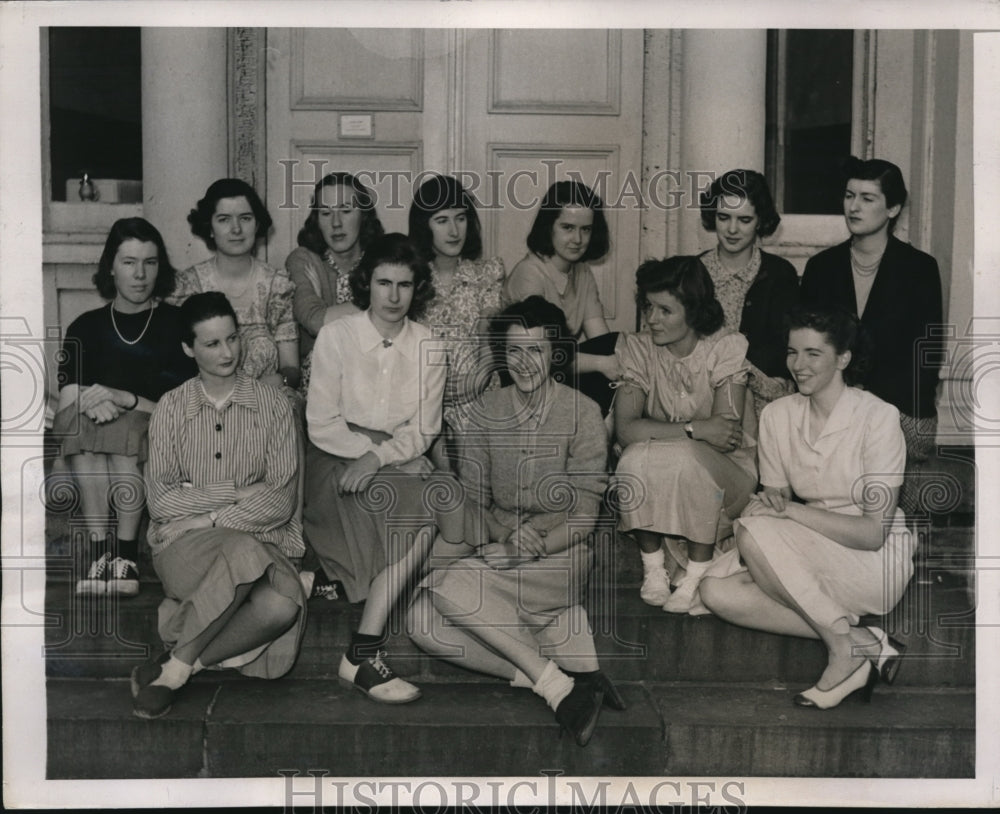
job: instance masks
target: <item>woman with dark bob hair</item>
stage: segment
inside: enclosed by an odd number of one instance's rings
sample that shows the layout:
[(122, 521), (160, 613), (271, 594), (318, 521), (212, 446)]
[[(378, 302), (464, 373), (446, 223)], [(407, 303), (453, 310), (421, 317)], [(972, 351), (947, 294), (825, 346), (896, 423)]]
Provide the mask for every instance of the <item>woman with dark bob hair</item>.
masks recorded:
[[(722, 331), (724, 317), (710, 276), (698, 257), (680, 256), (644, 262), (636, 272), (637, 302), (647, 328), (639, 333), (622, 335), (615, 350), (624, 372), (615, 403), (615, 434), (624, 450), (615, 475), (630, 498), (621, 505), (619, 529), (632, 532), (639, 545), (645, 575), (640, 594), (644, 601), (678, 614), (699, 610), (696, 593), (700, 579), (709, 566), (717, 546), (731, 536), (732, 524), (756, 487), (754, 418), (747, 391), (747, 340), (742, 334)], [(684, 574), (671, 595), (663, 550), (664, 542)]]
[(306, 496), (303, 516), (306, 535), (322, 566), (315, 583), (321, 587), (339, 582), (351, 602), (366, 601), (359, 627), (339, 665), (338, 676), (376, 701), (402, 704), (420, 698), (420, 689), (396, 677), (384, 659), (385, 626), (390, 612), (407, 583), (423, 566), (439, 529), (445, 541), (462, 541), (462, 503), (440, 497), (459, 492), (451, 477), (432, 473), (433, 465), (424, 455), (440, 431), (446, 365), (428, 329), (411, 318), (421, 313), (434, 295), (428, 265), (404, 235), (393, 233), (374, 240), (351, 276), (352, 301), (361, 311), (325, 324), (317, 337), (306, 410), (309, 440), (306, 456)]
[(701, 219), (705, 229), (716, 234), (719, 245), (699, 256), (715, 284), (716, 296), (723, 308), (728, 328), (741, 331), (748, 341), (747, 361), (750, 365), (749, 388), (754, 395), (758, 411), (770, 400), (793, 392), (794, 388), (785, 365), (784, 317), (797, 302), (799, 282), (795, 268), (785, 259), (760, 249), (757, 239), (772, 236), (780, 222), (766, 180), (758, 171), (735, 168), (719, 175), (701, 196)]
[(334, 172), (324, 176), (315, 186), (308, 216), (298, 234), (298, 247), (289, 254), (285, 267), (295, 287), (293, 310), (299, 329), (299, 346), (302, 374), (301, 392), (307, 391), (311, 354), (316, 336), (323, 325), (332, 320), (357, 311), (351, 300), (349, 276), (360, 261), (365, 249), (385, 232), (375, 209), (375, 194), (352, 174), (345, 172)]
[(835, 706), (852, 693), (862, 689), (867, 700), (879, 675), (891, 684), (898, 668), (901, 647), (878, 628), (858, 625), (863, 614), (886, 614), (896, 605), (913, 574), (914, 541), (897, 506), (906, 453), (897, 408), (852, 385), (864, 376), (860, 341), (864, 332), (856, 317), (845, 310), (794, 310), (789, 319), (787, 363), (800, 392), (771, 402), (761, 414), (759, 449), (761, 492), (751, 499), (736, 524), (736, 546), (702, 583), (701, 596), (708, 609), (733, 623), (777, 633), (823, 640), (828, 652), (828, 665), (814, 687), (795, 696), (796, 705), (825, 709)]
[(179, 305), (192, 294), (217, 290), (226, 295), (237, 314), (242, 344), (241, 371), (266, 384), (285, 389), (288, 396), (294, 401), (294, 390), (299, 384), (298, 336), (292, 308), (294, 286), (285, 271), (277, 271), (254, 256), (258, 240), (265, 238), (272, 225), (272, 220), (256, 191), (243, 180), (229, 178), (214, 181), (188, 215), (192, 233), (203, 240), (214, 256), (177, 274), (177, 286), (171, 301)]
[(557, 382), (557, 368), (571, 365), (573, 340), (558, 307), (535, 295), (505, 308), (492, 322), (491, 334), (496, 338), (513, 385), (484, 394), (472, 416), (458, 470), (467, 500), (466, 542), (476, 554), (432, 571), (409, 609), (408, 632), (420, 648), (466, 667), (508, 680), (512, 686), (530, 688), (547, 701), (561, 726), (570, 731), (581, 746), (589, 741), (603, 702), (622, 710), (626, 704), (600, 670), (587, 616), (581, 604), (592, 560), (588, 536), (595, 526), (605, 485), (606, 434), (597, 405), (577, 391)]
[[(139, 591), (137, 535), (144, 503), (140, 466), (147, 458), (147, 430), (150, 414), (162, 395), (196, 373), (193, 363), (182, 353), (178, 309), (159, 301), (173, 290), (175, 274), (159, 231), (142, 217), (117, 220), (110, 230), (93, 280), (101, 296), (111, 302), (76, 318), (66, 332), (59, 364), (59, 403), (53, 431), (61, 440), (62, 452), (77, 484), (87, 536), (82, 557), (90, 563), (86, 575), (77, 580), (76, 593), (134, 595)], [(116, 519), (111, 530), (110, 514)]]
[(169, 712), (176, 695), (192, 676), (204, 668), (234, 668), (246, 675), (268, 679), (280, 677), (293, 666), (305, 625), (306, 597), (292, 558), (301, 550), (301, 529), (295, 516), (297, 455), (296, 430), (288, 401), (276, 390), (245, 375), (238, 368), (241, 341), (235, 312), (225, 295), (210, 291), (189, 297), (181, 308), (184, 352), (197, 363), (198, 375), (163, 396), (153, 415), (149, 430), (150, 458), (146, 473), (151, 522), (148, 540), (165, 595), (158, 609), (158, 632), (169, 650), (132, 671), (133, 713), (141, 718), (157, 718)]
[(565, 180), (551, 185), (542, 200), (526, 242), (529, 252), (513, 269), (503, 285), (503, 303), (511, 304), (536, 293), (560, 307), (574, 336), (587, 339), (579, 348), (577, 371), (581, 376), (579, 388), (597, 401), (606, 413), (612, 396), (609, 384), (621, 374), (613, 352), (618, 335), (609, 333), (593, 272), (587, 262), (602, 259), (610, 250), (610, 237), (602, 200), (594, 191), (580, 182)]
[(444, 398), (444, 444), (435, 444), (435, 460), (440, 468), (451, 468), (448, 452), (460, 443), (467, 422), (469, 405), (485, 388), (499, 384), (490, 364), (486, 337), (487, 319), (500, 310), (500, 295), (505, 273), (503, 262), (499, 257), (482, 260), (482, 242), (480, 222), (472, 198), (455, 178), (432, 174), (416, 191), (409, 212), (409, 239), (429, 263), (436, 295), (429, 305), (424, 320), (434, 335), (446, 341), (449, 365)]
[[(942, 323), (942, 287), (936, 259), (893, 236), (894, 228), (908, 197), (900, 167), (882, 159), (861, 160), (851, 156), (844, 164), (845, 190), (843, 208), (850, 239), (821, 252), (808, 260), (802, 279), (801, 294), (803, 304), (814, 308), (841, 307), (858, 316), (873, 342), (873, 360), (862, 384), (866, 389), (898, 408), (910, 463), (925, 460), (934, 448), (937, 422), (935, 399), (943, 350), (940, 337), (932, 337), (930, 329)], [(916, 499), (905, 486), (902, 502), (906, 511), (916, 510)]]

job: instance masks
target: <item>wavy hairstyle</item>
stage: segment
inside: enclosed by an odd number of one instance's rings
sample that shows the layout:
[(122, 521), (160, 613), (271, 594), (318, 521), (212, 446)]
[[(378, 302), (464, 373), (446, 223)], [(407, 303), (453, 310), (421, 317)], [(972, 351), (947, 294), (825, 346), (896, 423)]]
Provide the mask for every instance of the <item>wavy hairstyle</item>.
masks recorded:
[(635, 301), (641, 313), (650, 305), (648, 294), (667, 291), (684, 306), (686, 323), (700, 336), (706, 336), (714, 333), (722, 327), (725, 321), (723, 308), (715, 296), (714, 284), (708, 271), (698, 257), (681, 255), (659, 260), (648, 260), (639, 266), (635, 274), (637, 290)]
[(223, 317), (228, 316), (233, 319), (235, 327), (239, 329), (239, 320), (229, 300), (223, 292), (211, 291), (198, 293), (190, 296), (180, 305), (180, 323), (182, 340), (188, 347), (192, 347), (195, 339), (195, 327), (200, 323), (216, 317)]
[(354, 197), (354, 205), (362, 214), (358, 240), (362, 254), (366, 251), (371, 242), (385, 233), (375, 208), (376, 197), (374, 193), (353, 175), (347, 172), (334, 172), (326, 175), (315, 185), (310, 205), (310, 212), (297, 235), (297, 244), (322, 257), (328, 247), (319, 227), (318, 220), (319, 203), (323, 187), (342, 185), (351, 190)]
[(590, 208), (594, 214), (590, 243), (580, 261), (599, 260), (607, 254), (610, 248), (610, 237), (602, 199), (589, 187), (577, 181), (564, 180), (557, 182), (550, 186), (542, 200), (526, 241), (529, 250), (544, 257), (551, 257), (555, 252), (552, 241), (552, 231), (556, 220), (564, 207)]
[(434, 257), (433, 237), (429, 224), (432, 217), (440, 211), (451, 209), (462, 209), (466, 212), (467, 226), (466, 237), (460, 255), (461, 259), (474, 260), (479, 259), (482, 254), (481, 226), (473, 200), (458, 180), (449, 176), (433, 175), (416, 190), (408, 215), (409, 238), (429, 262)]
[(92, 279), (100, 295), (105, 299), (113, 300), (117, 292), (112, 273), (113, 264), (120, 246), (127, 240), (132, 239), (155, 244), (158, 256), (158, 269), (152, 295), (163, 299), (174, 291), (176, 270), (170, 262), (163, 238), (158, 230), (143, 217), (117, 219), (109, 231), (103, 251), (98, 264), (98, 268)]
[(225, 178), (213, 182), (208, 188), (204, 196), (188, 214), (187, 219), (193, 234), (203, 240), (210, 250), (215, 251), (217, 247), (212, 235), (211, 221), (220, 200), (228, 198), (245, 197), (250, 205), (256, 220), (257, 227), (255, 235), (257, 241), (267, 235), (273, 223), (265, 205), (253, 187), (241, 179)]
[(553, 349), (550, 376), (561, 383), (572, 384), (573, 364), (576, 353), (576, 342), (567, 325), (565, 315), (560, 308), (539, 295), (532, 295), (508, 306), (490, 320), (489, 334), (494, 356), (494, 364), (500, 369), (506, 371), (505, 353), (508, 329), (514, 325), (527, 329), (540, 327), (545, 329), (545, 334)]
[(768, 237), (776, 231), (781, 219), (775, 207), (766, 179), (761, 173), (746, 169), (732, 169), (717, 177), (706, 191), (701, 193), (700, 199), (701, 219), (703, 227), (709, 231), (715, 231), (720, 198), (724, 196), (732, 196), (748, 201), (753, 207), (758, 218), (757, 233), (759, 237)]
[[(842, 164), (842, 176), (845, 187), (848, 181), (852, 179), (872, 181), (877, 182), (886, 200), (887, 207), (898, 205), (902, 208), (908, 199), (908, 193), (901, 170), (898, 166), (891, 162), (875, 158), (863, 160), (851, 155)], [(888, 233), (893, 233), (899, 215), (889, 220)]]
[(419, 320), (424, 314), (429, 303), (433, 300), (435, 293), (431, 278), (431, 271), (427, 262), (408, 238), (400, 233), (388, 233), (375, 239), (365, 252), (360, 263), (350, 274), (349, 279), (353, 303), (362, 310), (368, 309), (371, 301), (371, 281), (375, 270), (382, 265), (404, 265), (413, 272), (414, 293), (407, 315), (410, 319)]
[(853, 387), (861, 382), (869, 367), (871, 352), (871, 339), (857, 316), (844, 308), (808, 308), (796, 305), (785, 317), (786, 337), (794, 329), (811, 329), (821, 334), (838, 355), (850, 351), (852, 355), (849, 364), (842, 374), (845, 383)]

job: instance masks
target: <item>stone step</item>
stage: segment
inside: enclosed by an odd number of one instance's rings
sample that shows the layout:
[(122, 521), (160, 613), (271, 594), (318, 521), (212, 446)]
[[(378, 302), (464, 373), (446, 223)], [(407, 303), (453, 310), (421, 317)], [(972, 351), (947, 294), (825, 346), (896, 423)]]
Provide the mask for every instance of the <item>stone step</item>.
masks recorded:
[(688, 776), (973, 777), (975, 770), (975, 695), (969, 690), (878, 688), (870, 706), (853, 697), (834, 710), (799, 709), (791, 703), (791, 691), (756, 685), (696, 685), (686, 682), (642, 682), (621, 687), (629, 708), (624, 713), (604, 709), (591, 744), (579, 749), (568, 736), (560, 739), (552, 713), (537, 695), (495, 681), (485, 685), (461, 683), (429, 685), (418, 703), (393, 707), (376, 704), (336, 682), (285, 679), (269, 682), (241, 678), (225, 682), (202, 673), (180, 692), (173, 710), (163, 719), (148, 722), (133, 717), (127, 680), (48, 680), (48, 778), (271, 777), (325, 771), (334, 777), (453, 776), (539, 776), (542, 771), (575, 776)]
[[(632, 586), (597, 591), (596, 585), (587, 600), (596, 643), (603, 670), (617, 681), (776, 682), (809, 686), (825, 667), (825, 650), (818, 641), (802, 640), (737, 627), (714, 617), (677, 616), (644, 604)], [(104, 597), (73, 597), (71, 583), (49, 581), (46, 608), (51, 624), (45, 630), (47, 673), (51, 677), (118, 678), (162, 648), (157, 632), (157, 607), (163, 595), (159, 584), (144, 585), (140, 595), (131, 599)], [(868, 624), (879, 624), (908, 646), (897, 685), (971, 687), (975, 685), (975, 653), (974, 600), (968, 586), (913, 582), (897, 608), (885, 619), (872, 618)], [(339, 600), (312, 599), (308, 607), (309, 618), (299, 657), (291, 675), (297, 679), (334, 678), (340, 657), (358, 623), (362, 606)], [(406, 637), (401, 620), (394, 618), (389, 623), (391, 663), (397, 672), (419, 683), (484, 681), (479, 675), (423, 654)]]

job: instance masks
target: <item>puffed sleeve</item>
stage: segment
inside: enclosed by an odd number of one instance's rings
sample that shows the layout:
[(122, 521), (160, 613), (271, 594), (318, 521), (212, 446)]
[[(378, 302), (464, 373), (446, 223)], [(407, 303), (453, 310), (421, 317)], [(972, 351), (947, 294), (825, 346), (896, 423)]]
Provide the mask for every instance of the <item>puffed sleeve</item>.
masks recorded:
[(194, 294), (202, 292), (202, 285), (196, 267), (190, 267), (176, 273), (174, 291), (164, 300), (168, 303), (175, 306), (180, 306), (189, 297)]
[(722, 336), (716, 335), (717, 339), (712, 346), (708, 354), (708, 368), (710, 384), (713, 391), (726, 381), (730, 381), (735, 384), (746, 384), (749, 367), (746, 358), (748, 343), (745, 337), (739, 333), (730, 333)]
[(762, 411), (760, 417), (758, 447), (759, 478), (761, 485), (780, 489), (789, 486), (789, 479), (780, 455), (780, 440), (788, 431), (787, 411), (782, 399), (767, 405)]
[(519, 302), (532, 295), (545, 296), (545, 291), (543, 275), (538, 263), (531, 255), (526, 255), (513, 269), (504, 282), (502, 290), (502, 304), (506, 306), (512, 303)]
[(293, 303), (295, 287), (285, 271), (275, 271), (272, 276), (267, 304), (266, 322), (275, 342), (298, 342), (298, 331), (293, 312)]
[(905, 441), (899, 420), (899, 412), (897, 408), (872, 396), (873, 403), (866, 421), (864, 443), (862, 447), (862, 471), (866, 482), (883, 484), (891, 488), (902, 486), (906, 454)]
[(624, 382), (631, 385), (648, 394), (651, 388), (651, 379), (650, 366), (652, 346), (648, 333), (621, 333), (615, 347), (615, 355), (623, 372), (621, 377)]

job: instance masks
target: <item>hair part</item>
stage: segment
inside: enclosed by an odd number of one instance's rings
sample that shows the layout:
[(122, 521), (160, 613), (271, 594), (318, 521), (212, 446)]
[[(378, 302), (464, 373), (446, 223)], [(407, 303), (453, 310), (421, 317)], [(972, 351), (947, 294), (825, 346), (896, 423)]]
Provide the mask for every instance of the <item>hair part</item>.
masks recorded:
[(610, 248), (609, 230), (604, 211), (603, 201), (591, 188), (577, 181), (564, 180), (557, 182), (550, 186), (542, 200), (526, 241), (528, 249), (542, 257), (551, 257), (555, 251), (552, 240), (553, 227), (564, 207), (590, 208), (594, 214), (590, 241), (581, 261), (599, 260), (607, 254)]
[(375, 210), (376, 197), (373, 191), (366, 186), (352, 174), (347, 172), (334, 172), (326, 175), (315, 185), (310, 204), (310, 211), (297, 236), (297, 244), (322, 257), (328, 248), (319, 226), (318, 217), (323, 187), (343, 186), (352, 191), (354, 198), (354, 206), (362, 212), (358, 240), (363, 254), (371, 242), (385, 233), (384, 228)]
[(673, 296), (684, 306), (687, 325), (699, 336), (708, 336), (721, 329), (725, 321), (723, 309), (715, 295), (714, 284), (708, 271), (698, 257), (681, 255), (659, 260), (648, 260), (639, 266), (635, 274), (637, 290), (635, 301), (641, 313), (649, 304), (648, 294), (666, 291)]
[(801, 329), (811, 329), (822, 335), (838, 356), (850, 351), (851, 359), (847, 367), (842, 372), (845, 383), (851, 386), (859, 384), (867, 371), (870, 360), (871, 343), (870, 338), (857, 316), (843, 308), (807, 308), (803, 306), (795, 306), (785, 317), (786, 333), (786, 342), (791, 331)]
[(350, 274), (349, 280), (353, 303), (363, 311), (371, 305), (371, 281), (375, 270), (382, 265), (402, 265), (408, 267), (413, 273), (413, 297), (407, 315), (410, 319), (419, 320), (424, 314), (428, 305), (434, 298), (435, 292), (431, 279), (431, 271), (427, 262), (408, 238), (400, 233), (388, 233), (374, 240), (365, 252), (360, 263)]
[(776, 231), (781, 219), (776, 209), (766, 178), (761, 173), (747, 169), (733, 169), (725, 172), (714, 180), (708, 190), (701, 193), (700, 199), (701, 219), (703, 227), (709, 231), (715, 231), (720, 199), (724, 196), (734, 196), (751, 203), (758, 218), (756, 231), (759, 237), (769, 237)]
[(203, 241), (210, 250), (215, 251), (217, 247), (212, 234), (211, 222), (220, 200), (230, 198), (246, 197), (256, 220), (256, 230), (255, 237), (258, 241), (267, 235), (273, 223), (264, 203), (252, 186), (240, 179), (224, 178), (213, 182), (208, 188), (204, 196), (189, 213), (187, 217), (192, 233)]
[(195, 327), (202, 322), (218, 317), (231, 317), (237, 330), (239, 329), (239, 321), (234, 309), (227, 297), (221, 292), (211, 291), (193, 294), (185, 300), (180, 307), (180, 323), (182, 334), (182, 340), (189, 348), (193, 346), (195, 338)]
[(531, 295), (525, 299), (507, 306), (490, 320), (489, 335), (493, 351), (495, 365), (502, 370), (506, 370), (505, 354), (509, 329), (515, 325), (529, 331), (533, 328), (543, 328), (546, 338), (550, 342), (553, 352), (549, 374), (554, 380), (572, 386), (573, 378), (573, 368), (577, 347), (576, 338), (570, 333), (563, 310), (539, 295)]
[(152, 293), (154, 297), (163, 298), (172, 293), (175, 287), (175, 279), (176, 271), (171, 263), (161, 234), (151, 223), (140, 217), (118, 219), (110, 228), (103, 251), (98, 263), (98, 268), (92, 279), (99, 293), (104, 299), (113, 300), (117, 294), (112, 271), (119, 247), (126, 241), (131, 239), (152, 243), (157, 247), (158, 265), (157, 276)]
[[(892, 162), (875, 158), (863, 160), (851, 155), (843, 162), (842, 171), (844, 186), (853, 179), (877, 182), (889, 208), (899, 205), (901, 210), (909, 197), (901, 169)], [(889, 220), (888, 231), (892, 234), (899, 216), (899, 214)]]
[(416, 191), (408, 213), (409, 239), (429, 262), (434, 259), (433, 236), (429, 224), (432, 217), (443, 210), (462, 209), (466, 212), (467, 228), (466, 237), (460, 255), (461, 259), (476, 260), (481, 257), (483, 247), (480, 221), (472, 198), (456, 178), (433, 174)]

